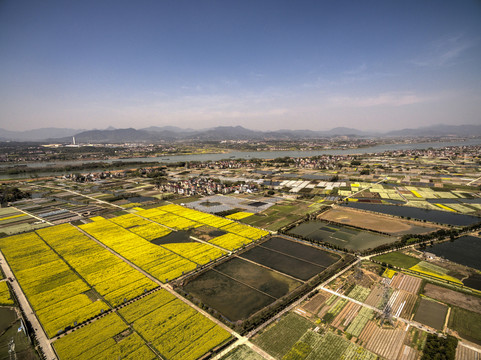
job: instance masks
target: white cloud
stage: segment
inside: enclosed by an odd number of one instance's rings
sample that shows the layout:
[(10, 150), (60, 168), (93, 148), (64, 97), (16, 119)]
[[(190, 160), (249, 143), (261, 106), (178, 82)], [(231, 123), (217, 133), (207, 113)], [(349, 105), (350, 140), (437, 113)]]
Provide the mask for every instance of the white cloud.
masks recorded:
[(475, 42), (464, 38), (464, 36), (458, 34), (445, 37), (437, 40), (428, 45), (426, 51), (411, 61), (414, 65), (422, 67), (435, 66), (433, 67), (449, 66), (453, 65), (465, 52), (467, 50), (475, 46)]
[(360, 107), (364, 108), (369, 107), (387, 106), (396, 107), (416, 104), (428, 102), (434, 100), (435, 98), (431, 96), (423, 96), (410, 93), (385, 93), (374, 96), (359, 97), (337, 96), (328, 98), (328, 104), (329, 104), (335, 107)]

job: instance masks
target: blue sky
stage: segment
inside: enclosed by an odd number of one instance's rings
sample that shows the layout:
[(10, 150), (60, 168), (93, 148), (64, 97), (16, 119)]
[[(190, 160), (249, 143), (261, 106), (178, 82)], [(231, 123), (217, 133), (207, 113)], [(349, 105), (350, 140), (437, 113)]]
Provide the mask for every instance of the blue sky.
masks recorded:
[(0, 127), (14, 131), (44, 127), (105, 128), (111, 125), (118, 128), (173, 125), (182, 127), (201, 128), (223, 125), (240, 125), (254, 129), (303, 129), (324, 130), (339, 126), (379, 131), (437, 124), (481, 124), (481, 2), (477, 0), (369, 1), (134, 1), (50, 1), (2, 0), (0, 5)]

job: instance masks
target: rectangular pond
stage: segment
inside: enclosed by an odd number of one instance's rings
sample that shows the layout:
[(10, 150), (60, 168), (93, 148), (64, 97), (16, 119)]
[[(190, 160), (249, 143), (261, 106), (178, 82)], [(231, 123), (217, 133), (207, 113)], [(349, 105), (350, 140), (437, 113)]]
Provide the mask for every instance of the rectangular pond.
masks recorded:
[(298, 235), (310, 240), (313, 241), (325, 242), (348, 250), (361, 251), (369, 249), (373, 249), (379, 246), (397, 241), (397, 237), (387, 236), (372, 232), (360, 230), (339, 225), (330, 224), (321, 220), (310, 220), (299, 225), (294, 228), (289, 230), (290, 234)]
[(275, 236), (261, 244), (262, 247), (278, 251), (291, 256), (316, 264), (324, 267), (328, 267), (339, 260), (339, 256), (308, 245), (304, 244), (281, 237)]
[(268, 249), (261, 246), (257, 246), (240, 255), (241, 257), (289, 275), (298, 279), (306, 281), (327, 268), (283, 253), (278, 251)]
[(231, 322), (248, 318), (249, 316), (290, 292), (302, 284), (302, 283), (279, 273), (265, 268), (240, 258), (235, 257), (220, 264), (214, 268), (205, 272), (189, 281), (183, 287), (186, 292), (198, 299), (203, 303), (216, 310)]

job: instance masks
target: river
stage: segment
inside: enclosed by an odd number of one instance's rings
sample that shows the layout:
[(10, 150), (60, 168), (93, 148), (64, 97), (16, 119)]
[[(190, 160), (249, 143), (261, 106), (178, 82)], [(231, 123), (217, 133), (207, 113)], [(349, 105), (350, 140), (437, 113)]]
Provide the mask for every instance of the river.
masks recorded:
[[(481, 145), (481, 138), (476, 139), (470, 139), (465, 141), (445, 142), (407, 143), (397, 144), (385, 144), (362, 148), (350, 149), (315, 150), (311, 151), (249, 151), (245, 152), (239, 151), (234, 151), (227, 153), (217, 153), (186, 155), (172, 155), (157, 157), (127, 158), (123, 159), (91, 160), (79, 160), (67, 161), (23, 163), (11, 164), (1, 164), (0, 168), (11, 167), (15, 165), (20, 165), (39, 169), (38, 176), (58, 175), (64, 172), (48, 172), (42, 171), (42, 168), (53, 166), (58, 166), (77, 165), (102, 162), (106, 163), (123, 162), (155, 162), (164, 163), (202, 161), (216, 161), (224, 159), (251, 159), (255, 158), (264, 159), (271, 159), (283, 157), (291, 157), (295, 158), (304, 157), (309, 157), (323, 155), (345, 155), (381, 153), (386, 151), (407, 150), (434, 148), (442, 148), (448, 146), (462, 146)], [(27, 178), (32, 176), (28, 174), (11, 175), (6, 174), (0, 175), (0, 179), (19, 178)], [(82, 173), (90, 171), (86, 168)], [(99, 171), (98, 168), (92, 171)]]

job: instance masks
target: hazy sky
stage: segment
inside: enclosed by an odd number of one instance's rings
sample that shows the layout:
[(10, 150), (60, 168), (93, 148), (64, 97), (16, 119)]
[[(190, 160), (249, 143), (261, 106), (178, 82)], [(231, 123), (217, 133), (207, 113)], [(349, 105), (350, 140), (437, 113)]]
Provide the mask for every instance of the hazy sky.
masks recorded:
[(41, 127), (104, 128), (110, 125), (118, 128), (174, 125), (184, 127), (201, 128), (222, 125), (240, 125), (254, 129), (306, 128), (321, 130), (342, 126), (371, 130), (386, 130), (439, 124), (481, 124), (481, 1), (475, 0), (284, 1), (174, 0), (130, 1), (0, 0), (0, 127), (12, 130), (22, 130)]

